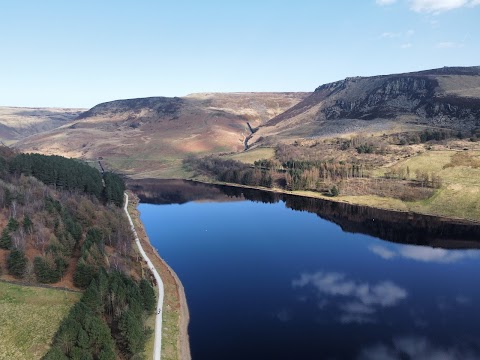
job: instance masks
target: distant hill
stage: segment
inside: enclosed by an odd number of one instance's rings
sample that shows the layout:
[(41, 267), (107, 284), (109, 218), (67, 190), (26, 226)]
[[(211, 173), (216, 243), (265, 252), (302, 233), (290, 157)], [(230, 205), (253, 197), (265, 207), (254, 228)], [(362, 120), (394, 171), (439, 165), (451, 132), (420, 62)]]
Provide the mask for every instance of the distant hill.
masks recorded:
[(251, 133), (246, 122), (254, 129), (293, 106), (308, 96), (311, 93), (202, 93), (179, 98), (156, 97), (113, 101), (100, 104), (81, 114), (70, 125), (30, 137), (17, 144), (21, 150), (91, 159), (101, 157), (106, 160), (107, 166), (129, 173), (142, 173), (152, 176), (179, 177), (170, 170), (180, 168), (181, 159), (191, 153), (207, 154), (239, 151), (243, 150), (245, 138)]
[(11, 144), (30, 135), (41, 133), (64, 125), (78, 117), (85, 109), (67, 108), (36, 108), (14, 107), (0, 107), (0, 140), (7, 144)]
[(89, 159), (103, 158), (107, 167), (137, 177), (181, 178), (189, 176), (182, 167), (181, 160), (190, 154), (223, 154), (243, 151), (247, 140), (249, 146), (274, 146), (280, 142), (292, 142), (298, 139), (364, 134), (375, 135), (420, 131), (426, 128), (443, 128), (461, 132), (468, 137), (470, 132), (480, 129), (480, 67), (447, 67), (438, 69), (408, 73), (367, 77), (353, 77), (320, 86), (312, 93), (204, 93), (172, 98), (158, 97), (118, 100), (100, 104), (82, 113), (73, 121), (61, 127), (22, 139), (16, 146), (21, 150)]
[(308, 97), (290, 109), (267, 122), (252, 138), (251, 143), (266, 138), (271, 140), (292, 139), (303, 137), (334, 136), (343, 134), (360, 132), (379, 133), (394, 130), (414, 130), (420, 127), (439, 127), (462, 131), (468, 131), (480, 126), (480, 67), (451, 67), (408, 73), (368, 77), (353, 77), (320, 86)]

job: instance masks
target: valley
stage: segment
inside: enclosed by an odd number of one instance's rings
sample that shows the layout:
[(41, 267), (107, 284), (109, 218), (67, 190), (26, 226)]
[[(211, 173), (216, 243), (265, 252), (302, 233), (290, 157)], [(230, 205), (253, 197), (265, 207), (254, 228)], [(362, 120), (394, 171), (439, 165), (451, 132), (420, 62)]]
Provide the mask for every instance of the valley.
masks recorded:
[[(92, 161), (101, 159), (108, 169), (119, 172), (133, 179), (192, 179), (209, 182), (215, 181), (268, 188), (312, 196), (325, 196), (333, 200), (394, 209), (476, 220), (480, 219), (477, 167), (473, 166), (480, 150), (480, 67), (446, 67), (410, 73), (365, 77), (354, 77), (321, 86), (311, 93), (200, 93), (178, 98), (159, 97), (113, 101), (95, 106), (61, 127), (21, 139), (15, 146), (21, 151), (63, 155)], [(241, 168), (259, 178), (267, 176), (270, 180), (266, 182), (222, 176), (220, 169), (205, 169), (191, 165), (191, 159), (205, 159), (212, 155), (227, 165)], [(335, 167), (335, 175), (321, 175), (320, 163)], [(456, 163), (463, 155), (472, 160)]]
[(5, 145), (11, 145), (28, 136), (48, 131), (66, 125), (76, 118), (87, 109), (73, 108), (32, 108), (12, 107), (0, 106), (0, 140)]
[(480, 359), (480, 292), (475, 275), (480, 268), (480, 64), (479, 30), (480, 0), (414, 0), (242, 2), (236, 1), (43, 2), (27, 0), (2, 2), (0, 80), (0, 360), (331, 360)]
[(245, 138), (250, 133), (247, 122), (253, 127), (257, 127), (294, 105), (307, 96), (309, 93), (213, 93), (211, 94), (194, 94), (181, 98), (165, 98), (161, 97), (138, 99), (120, 100), (98, 105), (88, 111), (83, 113), (73, 122), (67, 126), (30, 137), (15, 146), (21, 151), (54, 154), (85, 159), (93, 159), (102, 158), (109, 168), (133, 177), (179, 178), (189, 176), (182, 169), (181, 161), (189, 153), (205, 154), (239, 152), (243, 151)]

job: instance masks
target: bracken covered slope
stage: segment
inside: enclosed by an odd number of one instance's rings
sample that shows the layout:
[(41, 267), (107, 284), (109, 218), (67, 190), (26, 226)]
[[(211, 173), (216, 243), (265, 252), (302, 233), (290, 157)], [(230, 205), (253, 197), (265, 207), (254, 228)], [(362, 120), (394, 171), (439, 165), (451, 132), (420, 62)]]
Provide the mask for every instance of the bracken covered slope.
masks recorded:
[(289, 139), (301, 137), (329, 136), (362, 131), (375, 133), (393, 130), (410, 130), (420, 127), (440, 127), (462, 131), (468, 131), (480, 126), (480, 67), (446, 67), (438, 69), (409, 73), (368, 77), (354, 77), (320, 86), (307, 98), (284, 113), (272, 119), (255, 134), (252, 143), (260, 138), (281, 139)]
[(179, 169), (178, 165), (183, 157), (191, 153), (205, 154), (240, 151), (244, 148), (244, 140), (250, 133), (247, 122), (255, 128), (288, 109), (306, 97), (311, 93), (209, 93), (207, 94), (194, 94), (180, 98), (157, 97), (114, 101), (100, 104), (83, 113), (72, 123), (49, 132), (30, 137), (17, 144), (21, 150), (91, 159), (101, 157), (105, 159), (109, 167), (131, 174), (140, 173), (150, 176), (176, 176), (168, 169)]

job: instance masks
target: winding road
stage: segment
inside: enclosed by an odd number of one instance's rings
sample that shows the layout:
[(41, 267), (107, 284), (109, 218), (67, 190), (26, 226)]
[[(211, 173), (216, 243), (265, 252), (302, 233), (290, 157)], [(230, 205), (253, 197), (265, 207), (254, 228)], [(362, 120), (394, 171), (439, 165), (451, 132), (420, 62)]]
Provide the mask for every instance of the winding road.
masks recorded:
[(164, 295), (164, 286), (159, 274), (146, 254), (141, 244), (136, 231), (132, 220), (128, 211), (128, 196), (125, 192), (125, 204), (124, 209), (129, 220), (133, 234), (134, 234), (135, 240), (140, 252), (154, 276), (158, 285), (158, 301), (156, 310), (155, 333), (155, 337), (153, 359), (156, 360), (161, 360), (162, 324), (162, 315)]

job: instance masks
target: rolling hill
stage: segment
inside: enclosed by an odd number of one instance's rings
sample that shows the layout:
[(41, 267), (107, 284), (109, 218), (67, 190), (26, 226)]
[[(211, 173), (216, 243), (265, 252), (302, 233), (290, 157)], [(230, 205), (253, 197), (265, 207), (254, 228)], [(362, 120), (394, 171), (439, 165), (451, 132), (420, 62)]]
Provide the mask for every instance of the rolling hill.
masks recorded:
[(47, 154), (56, 154), (87, 159), (103, 158), (109, 167), (120, 170), (128, 174), (153, 177), (179, 177), (181, 170), (181, 159), (191, 153), (205, 154), (243, 151), (245, 138), (251, 133), (246, 122), (255, 128), (295, 105), (310, 93), (205, 93), (172, 98), (160, 97), (120, 100), (100, 104), (81, 114), (73, 122), (54, 130), (32, 136), (18, 143), (17, 147), (23, 151)]
[(0, 140), (7, 145), (12, 144), (28, 136), (48, 131), (66, 124), (79, 116), (86, 109), (68, 108), (35, 108), (13, 107), (0, 107)]

